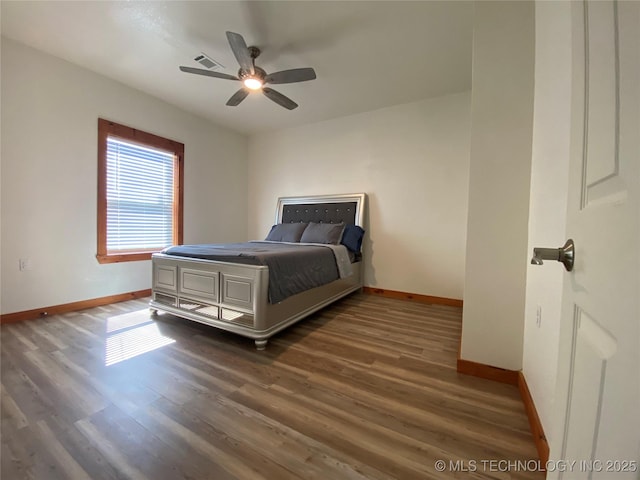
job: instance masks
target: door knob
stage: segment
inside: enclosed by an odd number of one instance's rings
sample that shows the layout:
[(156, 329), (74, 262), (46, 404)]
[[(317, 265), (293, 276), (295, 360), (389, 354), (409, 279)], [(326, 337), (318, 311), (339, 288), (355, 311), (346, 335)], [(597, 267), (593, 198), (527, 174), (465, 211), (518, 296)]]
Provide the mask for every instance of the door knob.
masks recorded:
[(554, 260), (563, 263), (567, 271), (572, 271), (575, 258), (575, 251), (573, 239), (569, 239), (562, 248), (533, 248), (533, 256), (531, 260), (531, 264), (538, 265), (542, 265), (544, 260)]

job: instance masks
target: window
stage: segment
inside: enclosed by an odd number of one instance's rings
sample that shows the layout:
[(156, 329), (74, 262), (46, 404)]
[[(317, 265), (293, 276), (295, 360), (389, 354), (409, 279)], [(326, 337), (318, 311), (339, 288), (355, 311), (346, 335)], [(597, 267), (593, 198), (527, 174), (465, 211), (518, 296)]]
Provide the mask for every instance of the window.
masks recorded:
[(157, 252), (170, 245), (182, 243), (183, 165), (184, 145), (180, 143), (99, 118), (98, 123), (98, 249), (97, 258), (100, 263), (146, 260), (150, 259), (153, 252)]

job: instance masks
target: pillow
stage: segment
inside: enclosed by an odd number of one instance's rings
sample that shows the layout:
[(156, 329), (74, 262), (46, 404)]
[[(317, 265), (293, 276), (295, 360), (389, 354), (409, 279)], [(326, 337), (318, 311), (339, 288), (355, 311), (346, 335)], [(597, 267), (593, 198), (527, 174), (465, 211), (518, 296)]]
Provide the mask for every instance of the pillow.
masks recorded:
[(302, 234), (307, 226), (307, 223), (288, 223), (284, 224), (275, 224), (271, 229), (265, 240), (269, 241), (292, 242), (300, 242)]
[(355, 253), (360, 253), (364, 234), (366, 231), (359, 226), (351, 224), (349, 224), (345, 227), (341, 242), (344, 245), (351, 251)]
[(345, 227), (344, 223), (333, 224), (329, 223), (309, 223), (302, 235), (300, 242), (307, 243), (339, 244)]

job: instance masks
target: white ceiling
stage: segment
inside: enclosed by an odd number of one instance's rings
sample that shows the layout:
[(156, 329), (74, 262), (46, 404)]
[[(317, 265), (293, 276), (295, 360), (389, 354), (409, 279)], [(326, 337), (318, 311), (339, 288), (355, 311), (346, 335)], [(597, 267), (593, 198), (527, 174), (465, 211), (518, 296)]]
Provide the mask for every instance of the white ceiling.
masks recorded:
[[(159, 2), (117, 1), (4, 1), (0, 3), (2, 35), (69, 61), (153, 95), (186, 110), (243, 133), (250, 133), (304, 124), (470, 89), (473, 3), (454, 1), (192, 1)], [(192, 59), (202, 51), (226, 67), (222, 72), (235, 75), (239, 69), (224, 35), (227, 30), (242, 34), (248, 45), (258, 46), (263, 52), (256, 63), (268, 72), (303, 67), (314, 67), (318, 78), (309, 82), (273, 86), (301, 106), (290, 112), (259, 94), (253, 94), (237, 107), (225, 107), (226, 101), (241, 85), (237, 82), (183, 73), (178, 70), (179, 65), (202, 67)]]

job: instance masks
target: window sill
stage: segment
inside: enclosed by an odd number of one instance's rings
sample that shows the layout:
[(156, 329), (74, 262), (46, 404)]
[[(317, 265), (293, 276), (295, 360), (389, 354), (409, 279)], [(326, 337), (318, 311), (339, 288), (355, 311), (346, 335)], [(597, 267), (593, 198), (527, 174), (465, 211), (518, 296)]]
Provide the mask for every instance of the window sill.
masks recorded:
[(125, 262), (140, 261), (151, 260), (152, 254), (157, 252), (152, 252), (125, 253), (117, 254), (97, 254), (96, 257), (99, 264), (118, 263)]

